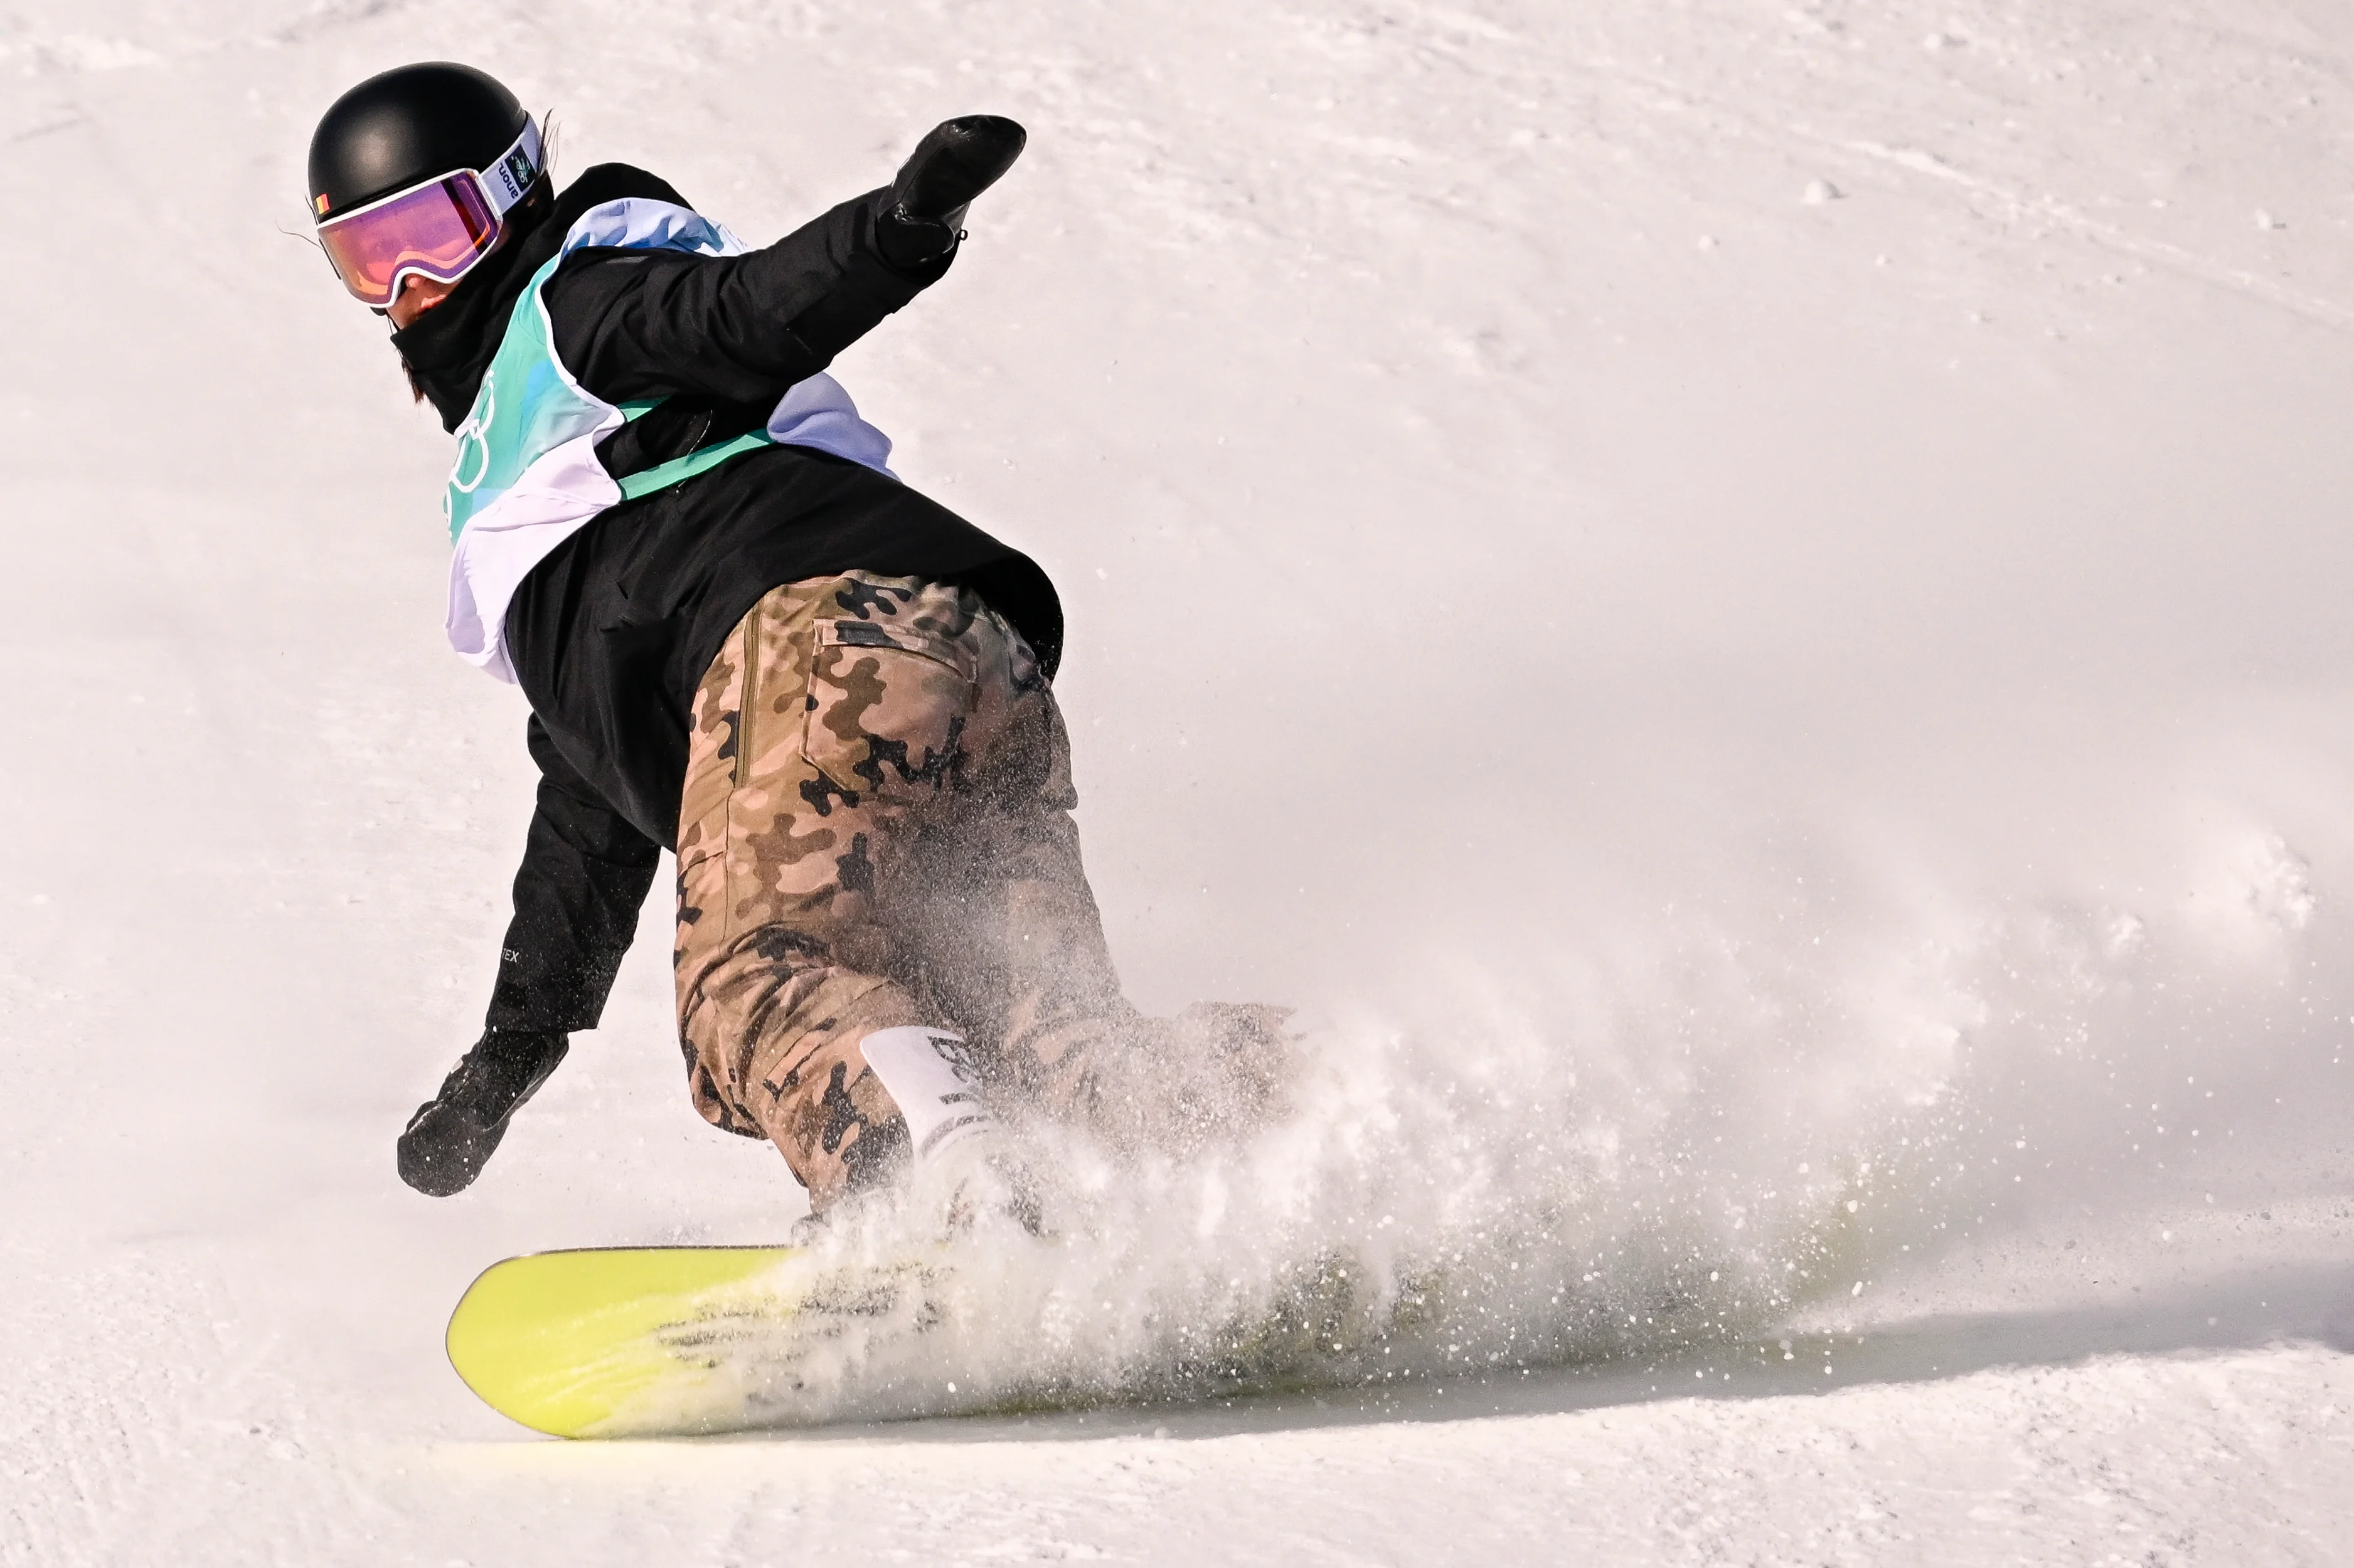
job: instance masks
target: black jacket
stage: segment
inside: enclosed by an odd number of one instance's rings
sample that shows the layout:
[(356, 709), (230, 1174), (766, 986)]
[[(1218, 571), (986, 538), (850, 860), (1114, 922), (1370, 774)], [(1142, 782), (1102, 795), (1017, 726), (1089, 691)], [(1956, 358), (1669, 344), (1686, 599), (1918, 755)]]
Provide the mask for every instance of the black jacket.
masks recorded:
[[(493, 1029), (594, 1028), (663, 848), (674, 844), (694, 691), (726, 636), (759, 597), (775, 585), (854, 568), (970, 584), (1027, 637), (1051, 675), (1060, 650), (1061, 617), (1053, 586), (1034, 564), (919, 493), (864, 467), (804, 448), (755, 449), (689, 481), (603, 512), (531, 571), (506, 609), (506, 650), (533, 711), (526, 739), (542, 777), (488, 1020)], [(617, 479), (761, 425), (781, 396), (946, 271), (952, 255), (908, 272), (884, 262), (873, 241), (885, 191), (843, 204), (768, 249), (728, 260), (640, 249), (585, 249), (569, 255), (543, 291), (559, 357), (586, 389), (607, 401), (667, 399), (601, 443), (599, 456)], [(393, 338), (419, 388), (452, 430), (469, 410), (518, 294), (584, 211), (624, 196), (685, 203), (668, 185), (637, 169), (610, 164), (591, 168), (555, 200), (551, 217), (482, 262), (445, 301)]]

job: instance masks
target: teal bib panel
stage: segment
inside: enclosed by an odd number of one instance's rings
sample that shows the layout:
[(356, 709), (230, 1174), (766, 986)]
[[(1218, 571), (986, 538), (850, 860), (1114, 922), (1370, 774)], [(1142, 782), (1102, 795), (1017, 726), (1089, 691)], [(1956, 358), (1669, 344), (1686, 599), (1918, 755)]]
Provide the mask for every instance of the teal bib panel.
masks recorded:
[[(511, 492), (535, 462), (566, 443), (614, 427), (652, 408), (653, 402), (618, 408), (586, 391), (562, 365), (556, 350), (541, 290), (568, 254), (584, 244), (674, 249), (712, 255), (739, 253), (742, 248), (726, 231), (681, 207), (662, 207), (663, 221), (650, 227), (642, 221), (618, 228), (599, 208), (576, 224), (559, 252), (538, 269), (515, 302), (504, 336), (467, 417), (456, 431), (457, 448), (444, 496), (445, 517), (453, 544), (470, 522)], [(741, 451), (774, 442), (767, 432), (755, 430), (619, 482), (623, 498), (639, 496), (684, 481)], [(646, 209), (653, 204), (612, 204)]]

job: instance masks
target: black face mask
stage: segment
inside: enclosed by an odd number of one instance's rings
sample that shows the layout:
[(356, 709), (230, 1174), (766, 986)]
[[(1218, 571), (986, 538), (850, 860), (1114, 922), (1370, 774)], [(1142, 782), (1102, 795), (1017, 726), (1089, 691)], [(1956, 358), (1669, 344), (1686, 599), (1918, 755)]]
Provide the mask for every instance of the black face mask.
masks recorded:
[(558, 196), (537, 191), (514, 210), (509, 239), (466, 274), (440, 303), (390, 337), (415, 389), (434, 407), (447, 430), (454, 431), (473, 405), (482, 378), (497, 351), (518, 295), (542, 265), (557, 254), (572, 224), (592, 207), (625, 197), (655, 199), (686, 207), (685, 199), (664, 181), (627, 164), (602, 164), (590, 167)]

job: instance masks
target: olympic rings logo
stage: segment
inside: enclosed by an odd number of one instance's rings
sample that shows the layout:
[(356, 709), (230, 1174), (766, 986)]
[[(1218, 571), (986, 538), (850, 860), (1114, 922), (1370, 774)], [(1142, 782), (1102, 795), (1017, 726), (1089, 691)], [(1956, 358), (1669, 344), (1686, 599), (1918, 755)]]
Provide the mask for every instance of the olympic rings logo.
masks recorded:
[[(455, 433), (459, 446), (448, 482), (452, 492), (471, 494), (487, 477), (491, 465), (487, 426), (495, 418), (496, 406), (493, 376), (486, 372), (480, 394), (467, 418)], [(471, 479), (463, 477), (471, 451), (476, 454), (475, 471)]]

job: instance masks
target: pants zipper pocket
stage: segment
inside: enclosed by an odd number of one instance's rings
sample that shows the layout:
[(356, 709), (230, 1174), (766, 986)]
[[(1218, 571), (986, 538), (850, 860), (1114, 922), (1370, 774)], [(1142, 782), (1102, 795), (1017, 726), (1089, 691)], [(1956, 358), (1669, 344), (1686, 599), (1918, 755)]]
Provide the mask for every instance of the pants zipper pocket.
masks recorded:
[(753, 721), (757, 700), (759, 644), (758, 630), (762, 606), (757, 602), (744, 621), (743, 683), (737, 727), (733, 787), (741, 789), (748, 781), (752, 753)]

